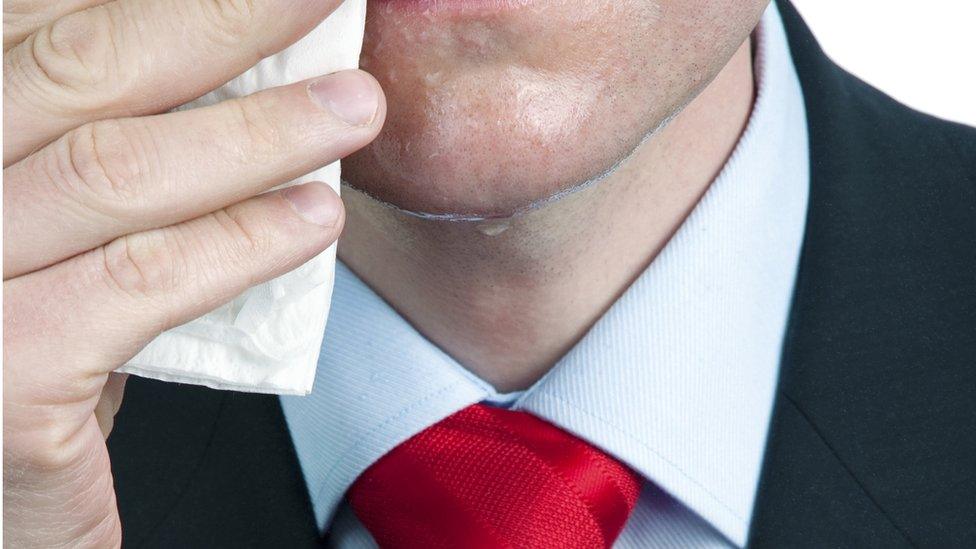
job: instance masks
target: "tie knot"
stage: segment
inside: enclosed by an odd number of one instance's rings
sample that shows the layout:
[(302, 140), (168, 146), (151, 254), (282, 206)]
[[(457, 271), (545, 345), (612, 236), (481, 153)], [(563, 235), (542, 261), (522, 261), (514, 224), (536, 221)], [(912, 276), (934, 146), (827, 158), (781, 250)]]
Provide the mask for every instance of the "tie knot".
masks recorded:
[(382, 547), (503, 547), (536, 548), (565, 547), (610, 547), (621, 531), (639, 496), (640, 478), (622, 464), (577, 437), (527, 413), (476, 405), (463, 409), (404, 442), (367, 469), (352, 486), (348, 496), (355, 513)]

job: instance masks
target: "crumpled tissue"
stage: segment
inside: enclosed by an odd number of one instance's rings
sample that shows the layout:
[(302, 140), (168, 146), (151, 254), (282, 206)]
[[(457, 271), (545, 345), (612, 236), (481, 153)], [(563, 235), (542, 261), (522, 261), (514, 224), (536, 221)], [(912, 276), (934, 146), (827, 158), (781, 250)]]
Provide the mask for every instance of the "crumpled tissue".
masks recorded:
[[(306, 395), (311, 390), (329, 308), (334, 277), (335, 249), (334, 245), (298, 269), (248, 290), (227, 304), (195, 320), (161, 334), (117, 371), (161, 380), (204, 385), (212, 388), (264, 393)], [(362, 44), (367, 0), (346, 0), (337, 10), (305, 37), (281, 52), (265, 59), (249, 70), (220, 88), (180, 108), (192, 108), (337, 71), (357, 67)], [(290, 183), (322, 181), (339, 190), (340, 165), (336, 162)]]

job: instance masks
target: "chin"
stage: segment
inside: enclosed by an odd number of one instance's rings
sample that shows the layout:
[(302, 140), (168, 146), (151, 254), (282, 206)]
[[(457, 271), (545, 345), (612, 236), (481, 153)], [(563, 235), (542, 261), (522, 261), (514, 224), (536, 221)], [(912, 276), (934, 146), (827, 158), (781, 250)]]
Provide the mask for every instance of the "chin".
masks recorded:
[(440, 217), (498, 218), (518, 214), (607, 173), (701, 90), (721, 68), (751, 30), (767, 2), (759, 0), (731, 4), (712, 0), (596, 0), (375, 0), (370, 3), (361, 66), (377, 78), (386, 92), (388, 108), (386, 125), (375, 142), (342, 162), (345, 182), (372, 197), (406, 211)]

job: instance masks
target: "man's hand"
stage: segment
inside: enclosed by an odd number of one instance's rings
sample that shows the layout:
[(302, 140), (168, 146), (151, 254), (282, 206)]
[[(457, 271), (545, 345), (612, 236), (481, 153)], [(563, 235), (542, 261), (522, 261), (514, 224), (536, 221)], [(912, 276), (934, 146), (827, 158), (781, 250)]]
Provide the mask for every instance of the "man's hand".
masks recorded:
[(365, 73), (350, 71), (190, 111), (159, 114), (207, 92), (309, 32), (341, 2), (337, 0), (9, 0), (4, 3), (4, 266), (4, 537), (10, 547), (118, 546), (122, 540), (105, 440), (121, 400), (125, 378), (112, 372), (161, 331), (200, 316), (251, 286), (299, 266), (336, 240), (344, 220), (341, 201), (326, 185), (315, 183), (254, 197), (268, 189), (349, 154), (375, 138), (386, 112), (378, 84)]

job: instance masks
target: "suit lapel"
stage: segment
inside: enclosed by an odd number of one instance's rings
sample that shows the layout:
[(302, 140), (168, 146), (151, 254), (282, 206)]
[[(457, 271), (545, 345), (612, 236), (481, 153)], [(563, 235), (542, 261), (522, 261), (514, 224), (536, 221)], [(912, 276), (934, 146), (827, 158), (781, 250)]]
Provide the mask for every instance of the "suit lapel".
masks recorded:
[(167, 514), (177, 503), (193, 478), (193, 474), (206, 453), (212, 439), (224, 396), (216, 394), (204, 399), (204, 392), (195, 388), (174, 387), (132, 376), (128, 381), (123, 405), (116, 419), (114, 429), (108, 441), (125, 545), (132, 547), (142, 546), (159, 527)]
[[(811, 195), (807, 229), (798, 276), (796, 293), (784, 348), (779, 386), (749, 538), (749, 547), (902, 547), (907, 541), (876, 505), (790, 394), (791, 389), (797, 382), (797, 369), (809, 371), (823, 360), (829, 360), (830, 347), (806, 348), (797, 339), (797, 327), (807, 323), (811, 305), (804, 293), (804, 283), (820, 275), (810, 270), (819, 262), (820, 209), (824, 207), (823, 194), (817, 191), (830, 183), (824, 183), (825, 172), (814, 151), (831, 149), (826, 144), (813, 142), (819, 136), (811, 131)], [(806, 97), (827, 93), (839, 93), (829, 85), (835, 76), (809, 31), (789, 2), (780, 2), (779, 6), (790, 41), (790, 45)], [(813, 111), (807, 99), (808, 119), (813, 120), (824, 114)]]
[(904, 547), (908, 544), (900, 531), (883, 515), (856, 478), (843, 466), (832, 449), (789, 397), (780, 394), (775, 408), (766, 453), (764, 469), (753, 517), (749, 546), (755, 548), (883, 547), (888, 548)]
[(126, 547), (317, 547), (320, 543), (303, 479), (277, 397), (273, 396), (213, 391), (203, 388), (132, 378), (116, 429), (109, 441)]

